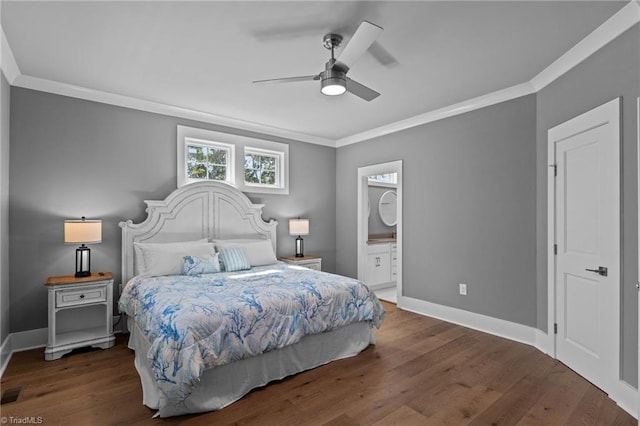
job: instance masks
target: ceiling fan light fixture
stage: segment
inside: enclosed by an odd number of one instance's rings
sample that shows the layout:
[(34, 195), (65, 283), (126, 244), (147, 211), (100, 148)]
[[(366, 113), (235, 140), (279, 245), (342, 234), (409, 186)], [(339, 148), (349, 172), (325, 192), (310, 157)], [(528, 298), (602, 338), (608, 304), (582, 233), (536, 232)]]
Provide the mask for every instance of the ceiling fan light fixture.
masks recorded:
[(321, 86), (321, 90), (322, 94), (329, 96), (335, 96), (344, 94), (346, 91), (346, 83), (344, 79), (336, 77), (333, 77), (322, 80)]
[(346, 91), (346, 73), (340, 70), (331, 69), (336, 60), (331, 59), (326, 65), (325, 71), (321, 72), (321, 93), (325, 95), (332, 96), (343, 95)]

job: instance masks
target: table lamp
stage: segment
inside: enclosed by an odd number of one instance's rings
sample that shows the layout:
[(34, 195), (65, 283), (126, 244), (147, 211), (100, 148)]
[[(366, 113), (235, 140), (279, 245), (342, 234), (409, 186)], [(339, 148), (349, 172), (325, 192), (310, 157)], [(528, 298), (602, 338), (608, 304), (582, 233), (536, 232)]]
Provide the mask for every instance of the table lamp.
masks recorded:
[(300, 235), (309, 235), (309, 219), (302, 219), (298, 217), (297, 219), (289, 219), (289, 234), (292, 236), (297, 235), (295, 242), (296, 251), (295, 256), (298, 257), (304, 257), (303, 248), (303, 240)]
[(88, 220), (83, 216), (81, 220), (64, 220), (64, 243), (69, 244), (79, 243), (82, 245), (76, 249), (76, 268), (75, 277), (86, 277), (91, 275), (90, 268), (90, 249), (84, 244), (90, 244), (101, 243), (102, 227), (102, 220)]

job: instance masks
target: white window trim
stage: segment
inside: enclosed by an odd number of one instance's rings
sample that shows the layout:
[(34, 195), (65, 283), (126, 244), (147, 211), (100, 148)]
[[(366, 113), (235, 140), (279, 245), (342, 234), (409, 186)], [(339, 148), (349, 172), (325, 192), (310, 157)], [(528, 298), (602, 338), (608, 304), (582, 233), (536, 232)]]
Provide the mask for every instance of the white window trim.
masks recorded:
[[(226, 182), (245, 192), (289, 195), (289, 148), (288, 144), (226, 133), (178, 125), (177, 130), (177, 186), (180, 187), (190, 183), (203, 180), (186, 180), (186, 139), (195, 139), (204, 144), (208, 143), (214, 146), (231, 146), (231, 162), (230, 166), (231, 180)], [(244, 180), (244, 156), (245, 150), (280, 156), (279, 179), (279, 186), (259, 184), (247, 184)], [(243, 155), (235, 155), (236, 151)]]

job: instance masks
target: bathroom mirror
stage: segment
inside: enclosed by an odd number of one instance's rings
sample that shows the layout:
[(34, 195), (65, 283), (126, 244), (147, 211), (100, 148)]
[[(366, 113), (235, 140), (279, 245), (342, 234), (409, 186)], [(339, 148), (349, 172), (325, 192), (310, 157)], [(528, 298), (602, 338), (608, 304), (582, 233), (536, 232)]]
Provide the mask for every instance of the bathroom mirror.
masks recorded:
[(397, 222), (397, 195), (395, 191), (390, 190), (383, 193), (380, 197), (378, 205), (378, 211), (381, 219), (383, 223), (387, 226), (395, 226)]

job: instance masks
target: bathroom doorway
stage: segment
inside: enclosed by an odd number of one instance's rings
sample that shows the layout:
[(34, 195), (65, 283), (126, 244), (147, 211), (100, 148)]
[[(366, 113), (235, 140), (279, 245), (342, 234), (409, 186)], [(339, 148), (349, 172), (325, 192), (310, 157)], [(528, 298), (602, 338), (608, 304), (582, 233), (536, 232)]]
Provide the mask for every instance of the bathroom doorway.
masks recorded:
[(358, 279), (366, 283), (381, 299), (396, 303), (402, 298), (402, 160), (366, 166), (358, 168), (358, 245)]

